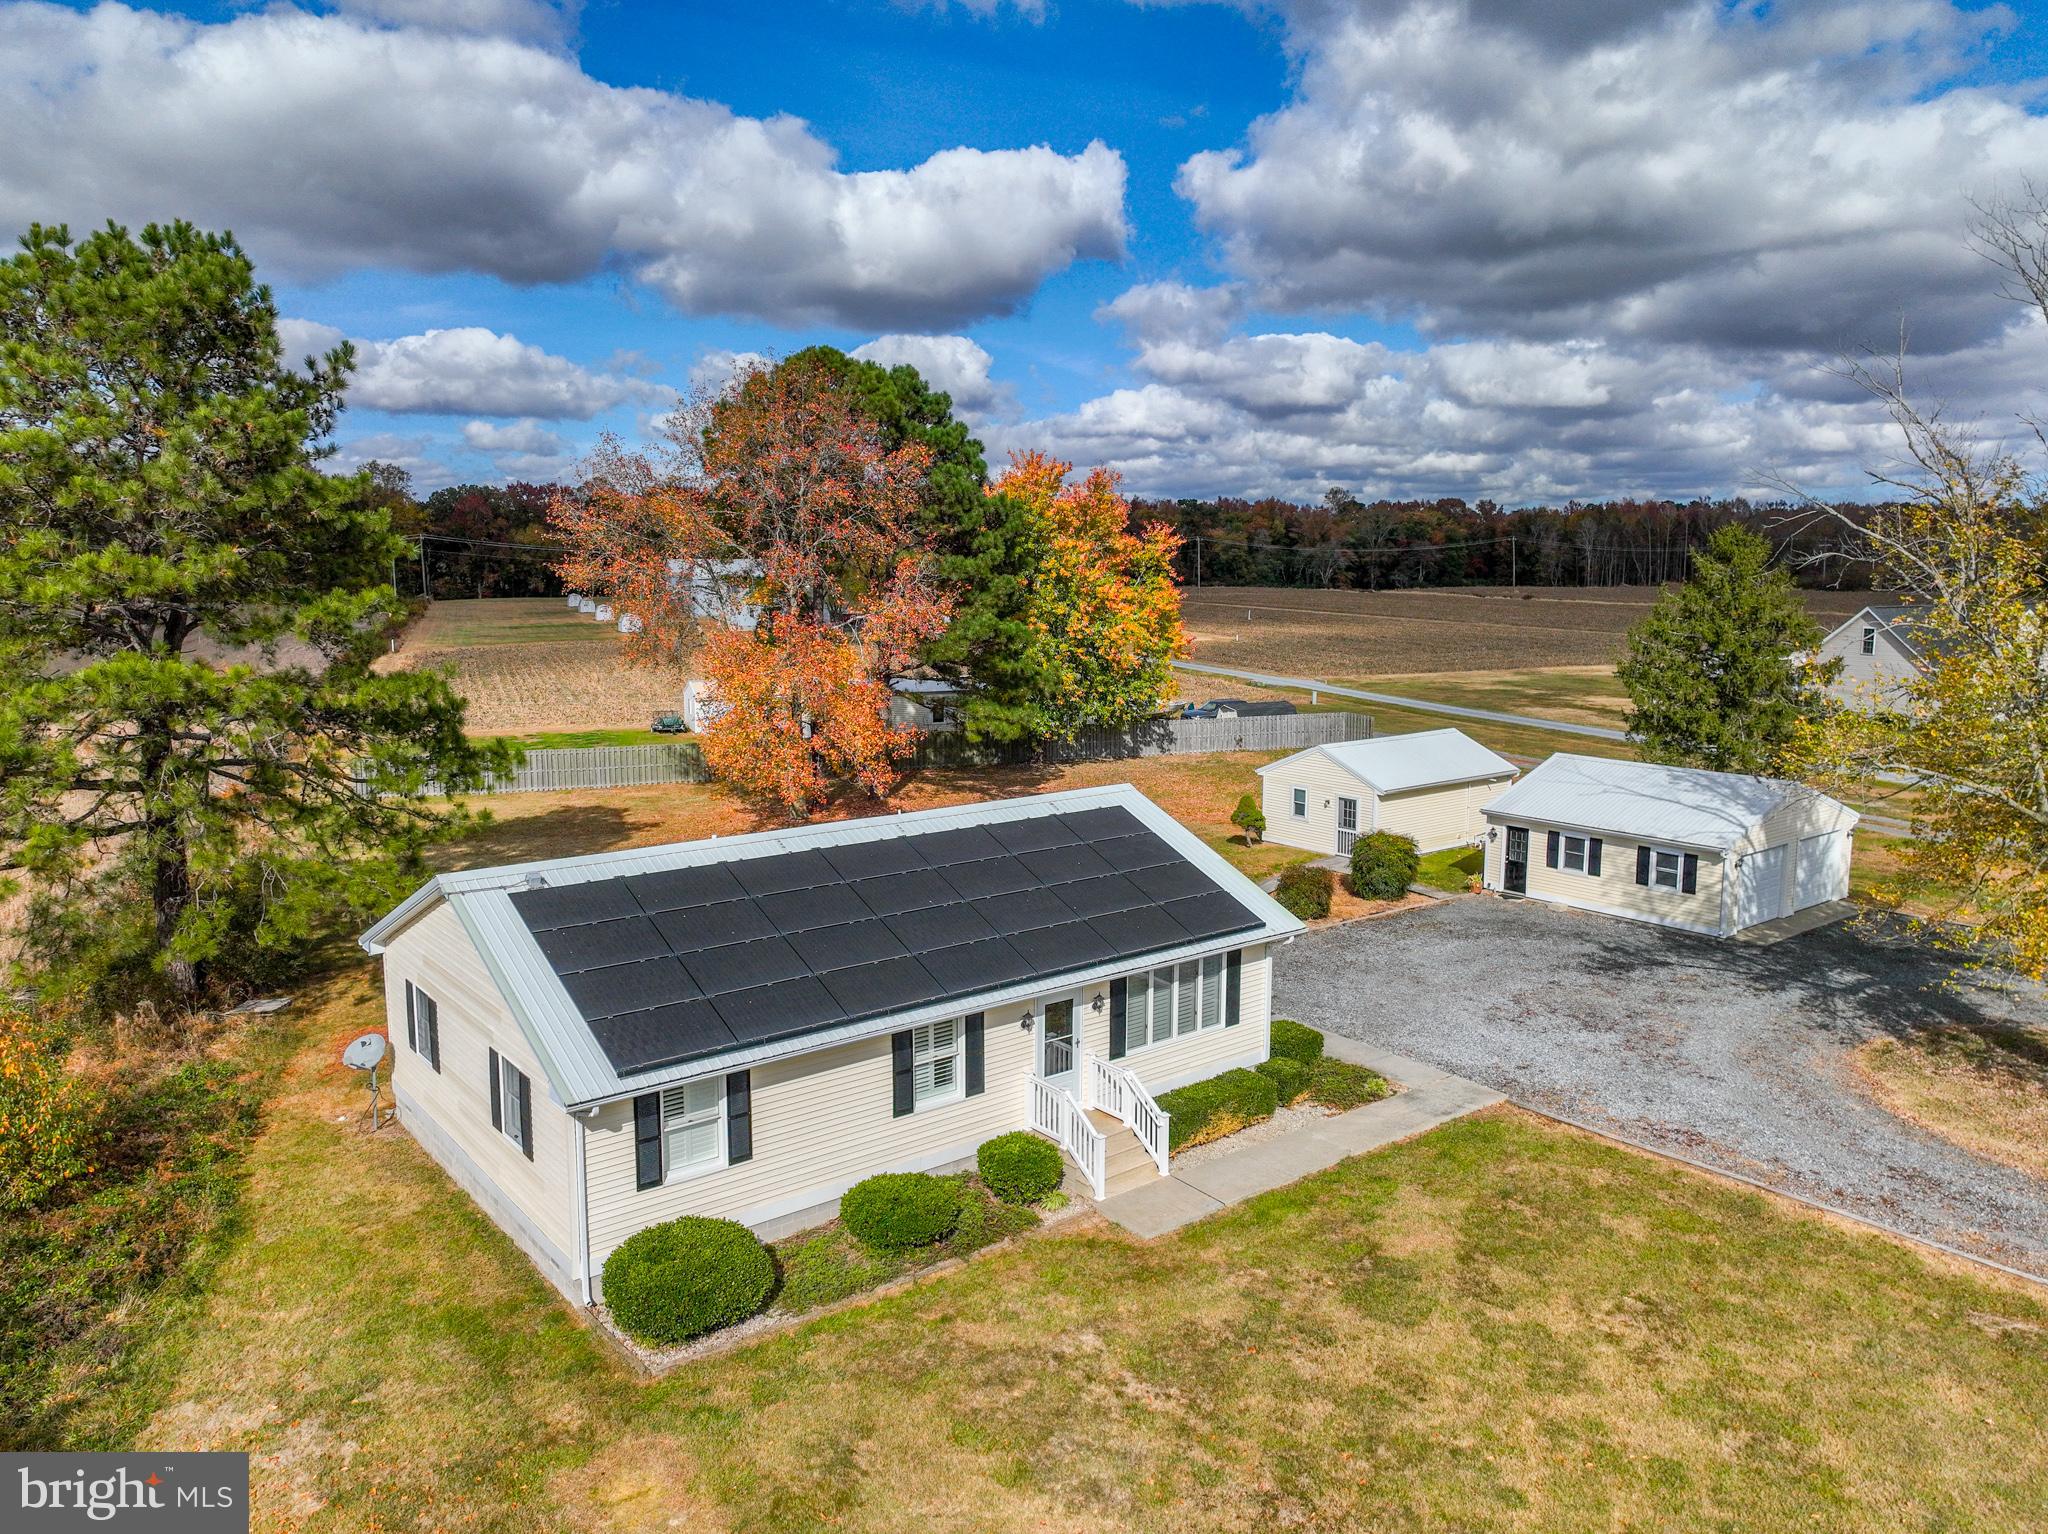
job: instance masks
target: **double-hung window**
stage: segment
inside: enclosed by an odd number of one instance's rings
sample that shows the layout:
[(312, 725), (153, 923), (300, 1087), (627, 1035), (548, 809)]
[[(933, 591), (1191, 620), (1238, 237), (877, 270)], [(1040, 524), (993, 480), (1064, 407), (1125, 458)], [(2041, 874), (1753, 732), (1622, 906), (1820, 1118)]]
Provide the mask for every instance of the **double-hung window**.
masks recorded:
[(959, 1020), (949, 1019), (919, 1026), (912, 1030), (912, 1067), (913, 1101), (919, 1107), (944, 1102), (960, 1096), (963, 1090), (962, 1051), (963, 1036)]
[(499, 1056), (498, 1065), (499, 1120), (502, 1132), (509, 1141), (523, 1150), (529, 1145), (530, 1127), (526, 1119), (531, 1098), (529, 1078), (520, 1070)]
[(405, 1001), (409, 1047), (437, 1072), (442, 1068), (438, 1026), (438, 1007), (434, 998), (408, 980), (405, 984)]
[(1131, 977), (1126, 986), (1124, 1049), (1127, 1053), (1224, 1024), (1226, 973), (1224, 956), (1213, 955), (1198, 961), (1190, 961)]
[(1683, 853), (1666, 849), (1652, 849), (1650, 864), (1650, 882), (1652, 887), (1675, 891), (1680, 890), (1682, 886)]
[(722, 1164), (723, 1081), (717, 1077), (666, 1089), (662, 1095), (662, 1131), (665, 1178), (672, 1178), (690, 1171)]
[(1862, 629), (1861, 648), (1861, 653), (1865, 655), (1873, 655), (1875, 651), (1876, 628), (1872, 626), (1867, 626)]
[(1307, 790), (1303, 787), (1295, 787), (1292, 791), (1292, 813), (1295, 818), (1306, 818), (1308, 811), (1308, 799)]
[(1588, 837), (1566, 834), (1561, 839), (1560, 866), (1565, 870), (1584, 874), (1588, 871)]

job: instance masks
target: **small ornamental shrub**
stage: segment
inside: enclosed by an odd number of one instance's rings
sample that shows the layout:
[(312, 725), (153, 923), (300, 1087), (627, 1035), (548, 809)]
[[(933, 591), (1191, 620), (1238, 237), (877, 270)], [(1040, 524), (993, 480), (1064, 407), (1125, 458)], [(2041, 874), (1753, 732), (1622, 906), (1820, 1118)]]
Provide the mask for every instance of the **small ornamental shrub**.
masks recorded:
[(1352, 893), (1362, 899), (1387, 901), (1400, 900), (1415, 880), (1420, 860), (1415, 839), (1395, 832), (1374, 832), (1358, 838), (1352, 849), (1348, 884)]
[(99, 1096), (83, 1081), (68, 1070), (66, 1041), (55, 1027), (26, 1013), (0, 1008), (0, 1209), (25, 1210), (43, 1202), (72, 1180), (92, 1171), (103, 1120)]
[(1284, 1106), (1294, 1102), (1306, 1090), (1309, 1074), (1309, 1068), (1293, 1059), (1277, 1055), (1254, 1068), (1274, 1082), (1279, 1106)]
[(961, 1216), (961, 1188), (957, 1182), (923, 1173), (893, 1173), (876, 1175), (854, 1185), (841, 1199), (840, 1216), (847, 1229), (863, 1243), (878, 1251), (897, 1252), (934, 1244), (952, 1233)]
[(1254, 794), (1246, 793), (1241, 797), (1231, 815), (1231, 823), (1244, 832), (1248, 844), (1257, 843), (1262, 839), (1266, 826), (1266, 818)]
[(611, 1254), (603, 1268), (603, 1298), (617, 1324), (635, 1339), (651, 1345), (671, 1346), (754, 1316), (765, 1306), (775, 1281), (774, 1263), (766, 1246), (744, 1226), (732, 1220), (686, 1216), (637, 1232)]
[(1311, 1100), (1332, 1110), (1343, 1111), (1383, 1099), (1392, 1093), (1392, 1086), (1385, 1078), (1358, 1064), (1326, 1057), (1317, 1062), (1308, 1073), (1307, 1090)]
[(1051, 1141), (1028, 1131), (1014, 1131), (984, 1142), (977, 1151), (977, 1169), (982, 1182), (999, 1198), (1012, 1203), (1035, 1203), (1060, 1185), (1064, 1169), (1060, 1151)]
[(1283, 908), (1302, 920), (1317, 920), (1328, 916), (1332, 902), (1334, 878), (1330, 870), (1309, 864), (1300, 864), (1289, 868), (1280, 875), (1273, 897)]
[(1305, 1071), (1323, 1057), (1325, 1041), (1320, 1032), (1290, 1019), (1276, 1018), (1271, 1021), (1269, 1052), (1274, 1058), (1285, 1058), (1299, 1063)]
[(1278, 1104), (1278, 1089), (1271, 1077), (1250, 1069), (1240, 1068), (1158, 1095), (1158, 1106), (1169, 1114), (1169, 1151), (1175, 1151), (1217, 1139), (1270, 1117)]

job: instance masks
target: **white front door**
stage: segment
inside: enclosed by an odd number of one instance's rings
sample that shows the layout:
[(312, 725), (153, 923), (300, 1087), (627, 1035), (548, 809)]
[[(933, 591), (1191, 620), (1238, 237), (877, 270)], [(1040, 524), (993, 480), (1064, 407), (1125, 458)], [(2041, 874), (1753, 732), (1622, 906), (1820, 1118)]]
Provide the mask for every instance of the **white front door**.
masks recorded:
[(1077, 1035), (1075, 1001), (1070, 997), (1046, 1002), (1041, 1010), (1037, 1031), (1038, 1074), (1048, 1081), (1071, 1088), (1078, 1062), (1079, 1041)]
[(1358, 837), (1358, 802), (1357, 798), (1340, 796), (1337, 800), (1337, 827), (1336, 850), (1339, 854), (1349, 854)]
[(1738, 929), (1774, 919), (1783, 914), (1783, 897), (1786, 854), (1786, 846), (1782, 844), (1745, 854), (1741, 859), (1736, 892), (1736, 925)]
[(1847, 898), (1850, 864), (1850, 842), (1847, 833), (1837, 831), (1802, 839), (1798, 845), (1796, 910), (1820, 903)]

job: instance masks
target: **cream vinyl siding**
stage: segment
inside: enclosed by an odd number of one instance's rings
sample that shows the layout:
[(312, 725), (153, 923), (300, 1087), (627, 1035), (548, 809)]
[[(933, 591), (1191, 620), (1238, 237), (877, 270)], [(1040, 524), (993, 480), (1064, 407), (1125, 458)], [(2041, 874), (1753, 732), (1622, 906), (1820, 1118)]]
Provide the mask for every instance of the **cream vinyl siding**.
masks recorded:
[[(1266, 818), (1265, 841), (1302, 848), (1324, 855), (1337, 851), (1337, 797), (1346, 795), (1359, 801), (1358, 831), (1362, 834), (1372, 829), (1371, 811), (1374, 795), (1370, 788), (1323, 753), (1312, 751), (1278, 764), (1262, 776), (1262, 808)], [(1297, 786), (1307, 788), (1307, 817), (1299, 820), (1291, 814), (1292, 790)]]
[(1414, 837), (1421, 853), (1474, 843), (1485, 834), (1484, 808), (1510, 786), (1509, 778), (1494, 782), (1477, 782), (1427, 787), (1379, 797), (1377, 801), (1376, 825), (1369, 827)]
[[(1524, 822), (1531, 835), (1527, 894), (1532, 898), (1714, 934), (1721, 933), (1723, 864), (1719, 853), (1698, 852), (1697, 890), (1692, 895), (1635, 883), (1638, 842), (1602, 834), (1602, 870), (1599, 878), (1546, 864), (1547, 835), (1552, 828), (1573, 835), (1600, 835), (1572, 828), (1556, 828)], [(1502, 890), (1507, 822), (1498, 822), (1502, 836), (1486, 843), (1486, 888)]]
[[(1028, 1083), (1035, 1066), (1035, 1030), (1019, 1026), (1028, 1008), (1021, 1001), (984, 1014), (984, 1092), (895, 1117), (891, 1039), (887, 1034), (756, 1066), (751, 1071), (753, 1159), (693, 1174), (645, 1191), (637, 1188), (632, 1101), (608, 1103), (586, 1117), (589, 1236), (593, 1272), (628, 1237), (644, 1227), (685, 1214), (716, 1216), (780, 1230), (792, 1216), (813, 1224), (831, 1217), (834, 1201), (856, 1182), (881, 1171), (931, 1170), (963, 1162), (989, 1137), (1028, 1126)], [(1153, 1092), (1268, 1056), (1270, 966), (1264, 946), (1245, 950), (1238, 1027), (1215, 1027), (1125, 1060)], [(1045, 1001), (1072, 996), (1085, 1051), (1107, 1057), (1109, 1044), (1108, 981), (1075, 990), (1050, 990), (1028, 1010), (1034, 1019)]]
[[(572, 1121), (550, 1097), (545, 1075), (453, 909), (444, 902), (433, 907), (390, 941), (384, 956), (388, 1032), (392, 1045), (392, 1084), (401, 1106), (400, 1121), (443, 1167), (504, 1226), (558, 1285), (567, 1286), (575, 1261)], [(492, 1048), (531, 1079), (534, 1155), (531, 1161), (491, 1122), (488, 1053)], [(442, 1070), (438, 1073), (407, 1045), (405, 982), (410, 981), (437, 1001)], [(551, 1251), (532, 1251), (535, 1233)]]

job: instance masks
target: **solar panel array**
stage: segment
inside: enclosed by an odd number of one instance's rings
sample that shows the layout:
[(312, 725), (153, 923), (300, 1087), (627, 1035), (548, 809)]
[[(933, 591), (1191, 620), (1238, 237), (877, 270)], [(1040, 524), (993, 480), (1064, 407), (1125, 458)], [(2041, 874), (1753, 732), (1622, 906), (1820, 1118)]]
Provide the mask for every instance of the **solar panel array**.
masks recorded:
[(628, 1075), (848, 1022), (872, 1018), (1257, 928), (1259, 919), (1123, 808), (1109, 807), (870, 840), (512, 893), (512, 902), (618, 1073)]

